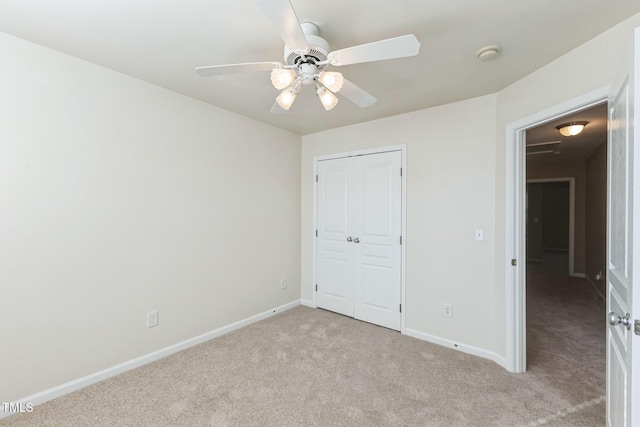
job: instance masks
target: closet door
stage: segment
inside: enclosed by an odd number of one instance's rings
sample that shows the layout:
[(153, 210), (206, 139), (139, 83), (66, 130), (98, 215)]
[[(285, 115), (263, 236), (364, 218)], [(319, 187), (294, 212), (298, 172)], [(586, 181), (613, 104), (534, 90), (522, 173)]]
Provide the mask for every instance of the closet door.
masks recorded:
[(354, 260), (355, 264), (354, 279), (355, 318), (396, 330), (401, 329), (401, 242), (401, 152), (391, 152), (355, 157), (355, 174), (356, 178), (354, 196), (355, 236), (359, 242), (354, 244)]
[(400, 303), (401, 299), (401, 155), (399, 151), (328, 160), (318, 162), (317, 211), (318, 230), (316, 267), (317, 277), (317, 306), (323, 308), (400, 331), (401, 321)]
[(353, 244), (347, 240), (352, 238), (349, 234), (353, 228), (353, 200), (352, 193), (354, 184), (351, 158), (343, 158), (318, 162), (317, 204), (317, 218), (318, 226), (316, 267), (317, 277), (317, 295), (316, 302), (318, 307), (323, 308), (352, 317), (354, 313), (354, 292), (353, 285), (354, 251)]

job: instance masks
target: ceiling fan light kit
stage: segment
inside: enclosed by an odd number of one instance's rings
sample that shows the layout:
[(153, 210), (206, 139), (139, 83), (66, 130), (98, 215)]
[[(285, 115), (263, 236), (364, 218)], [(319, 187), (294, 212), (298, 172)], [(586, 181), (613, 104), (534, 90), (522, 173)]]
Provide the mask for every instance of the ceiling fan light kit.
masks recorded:
[(343, 87), (344, 79), (341, 73), (337, 72), (322, 71), (319, 75), (319, 81), (328, 89), (332, 92), (336, 93)]
[(271, 75), (271, 80), (274, 87), (279, 90), (283, 89), (293, 83), (297, 77), (295, 72), (289, 69), (273, 68)]
[(276, 99), (276, 101), (281, 108), (285, 110), (289, 110), (295, 99), (298, 93), (297, 88), (290, 86), (285, 88)]
[(577, 121), (573, 122), (566, 123), (556, 126), (556, 128), (563, 136), (568, 137), (574, 136), (580, 134), (588, 123), (587, 121)]
[(278, 31), (285, 44), (284, 49), (284, 63), (274, 62), (263, 62), (197, 67), (194, 71), (200, 76), (205, 77), (236, 73), (271, 70), (271, 82), (276, 89), (282, 91), (275, 100), (283, 110), (289, 110), (302, 86), (315, 85), (318, 97), (326, 110), (330, 110), (338, 104), (338, 99), (334, 94), (339, 92), (343, 96), (361, 108), (369, 107), (377, 101), (375, 97), (344, 78), (341, 73), (332, 71), (323, 71), (327, 65), (338, 66), (413, 56), (418, 54), (421, 45), (413, 34), (392, 38), (332, 51), (327, 41), (320, 37), (318, 27), (310, 22), (300, 23), (289, 0), (256, 0), (267, 17)]
[(335, 107), (339, 100), (332, 92), (321, 86), (318, 86), (317, 91), (318, 96), (324, 108), (328, 111)]

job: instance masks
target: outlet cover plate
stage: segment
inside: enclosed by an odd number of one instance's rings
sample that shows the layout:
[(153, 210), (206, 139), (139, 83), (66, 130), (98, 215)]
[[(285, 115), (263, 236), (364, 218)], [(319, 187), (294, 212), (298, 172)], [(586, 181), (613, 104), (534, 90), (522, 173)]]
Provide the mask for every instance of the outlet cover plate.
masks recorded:
[(156, 310), (151, 312), (147, 313), (147, 328), (150, 328), (158, 326), (158, 311)]
[(452, 305), (447, 303), (444, 303), (443, 306), (443, 316), (451, 318), (453, 317)]

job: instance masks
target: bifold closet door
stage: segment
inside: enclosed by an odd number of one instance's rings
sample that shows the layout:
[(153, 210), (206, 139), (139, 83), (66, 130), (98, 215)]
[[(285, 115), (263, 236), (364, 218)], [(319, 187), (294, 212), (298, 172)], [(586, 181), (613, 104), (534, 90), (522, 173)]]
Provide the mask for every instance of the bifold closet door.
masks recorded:
[(401, 155), (399, 151), (320, 161), (318, 166), (317, 217), (318, 222), (317, 255), (316, 263), (318, 288), (317, 299), (318, 306), (365, 321), (400, 331), (401, 321)]

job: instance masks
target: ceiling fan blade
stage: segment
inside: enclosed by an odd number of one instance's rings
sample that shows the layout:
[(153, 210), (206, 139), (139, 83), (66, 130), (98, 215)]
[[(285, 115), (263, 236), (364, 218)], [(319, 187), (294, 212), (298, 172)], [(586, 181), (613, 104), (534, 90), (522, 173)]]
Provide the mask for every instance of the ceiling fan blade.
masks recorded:
[(338, 93), (352, 102), (362, 108), (366, 108), (372, 105), (377, 102), (377, 99), (367, 92), (346, 79), (344, 79), (343, 85)]
[(295, 53), (306, 53), (309, 49), (307, 41), (294, 10), (289, 0), (256, 0), (261, 7), (268, 18), (278, 31), (285, 44), (291, 48)]
[(328, 56), (329, 63), (335, 66), (347, 65), (366, 62), (414, 56), (418, 54), (420, 47), (420, 43), (412, 33), (408, 35), (355, 46), (330, 52)]
[(275, 102), (271, 110), (271, 113), (278, 114), (287, 113), (287, 110), (285, 110), (276, 102)]
[(260, 71), (270, 71), (274, 68), (281, 68), (282, 64), (278, 62), (255, 62), (253, 63), (229, 64), (224, 65), (208, 66), (199, 67), (195, 68), (195, 73), (202, 77), (207, 77), (221, 75), (240, 73)]

